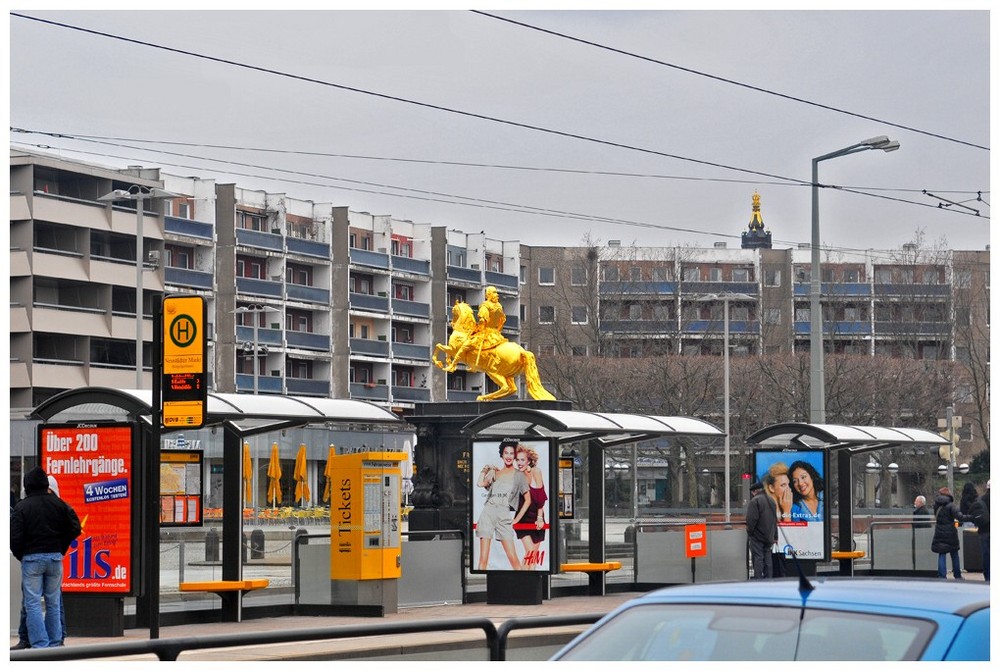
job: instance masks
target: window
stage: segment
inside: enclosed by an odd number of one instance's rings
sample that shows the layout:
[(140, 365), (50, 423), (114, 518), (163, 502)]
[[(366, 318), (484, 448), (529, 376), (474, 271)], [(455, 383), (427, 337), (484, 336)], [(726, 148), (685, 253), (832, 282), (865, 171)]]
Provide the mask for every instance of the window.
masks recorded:
[(750, 309), (746, 306), (731, 305), (730, 308), (730, 321), (748, 321), (750, 318)]
[(290, 283), (305, 286), (312, 286), (312, 267), (289, 263), (286, 269), (286, 281)]
[(629, 277), (631, 282), (638, 282), (642, 280), (642, 275), (641, 268), (637, 266), (630, 267)]
[(969, 326), (971, 322), (970, 314), (971, 316), (970, 308), (967, 307), (955, 308), (955, 317), (956, 325), (961, 326)]
[(721, 282), (723, 278), (722, 277), (722, 269), (717, 267), (711, 267), (709, 273), (710, 281), (715, 282)]
[(286, 329), (291, 331), (306, 332), (311, 332), (311, 313), (292, 309), (288, 309), (286, 316)]
[(827, 268), (821, 270), (821, 277), (823, 282), (832, 283), (836, 281), (835, 270)]
[(884, 268), (878, 268), (875, 272), (875, 284), (892, 284), (892, 273), (890, 269)]
[(610, 282), (615, 282), (619, 281), (619, 270), (617, 266), (610, 265), (612, 266), (605, 266), (603, 269), (603, 280)]
[(859, 283), (859, 271), (856, 269), (845, 269), (843, 272), (843, 281), (846, 283)]
[(539, 324), (550, 324), (555, 322), (555, 310), (554, 306), (539, 306)]
[(527, 266), (521, 265), (519, 273), (519, 281), (522, 285), (526, 283)]
[(239, 228), (247, 230), (262, 231), (266, 231), (266, 219), (263, 215), (240, 210), (237, 213), (237, 223)]
[(795, 310), (795, 320), (801, 322), (806, 321), (810, 321), (811, 317), (811, 312), (810, 308), (806, 307), (797, 307)]
[(288, 359), (286, 362), (286, 377), (301, 379), (312, 379), (312, 374), (313, 362), (309, 360)]
[(972, 274), (970, 270), (956, 270), (954, 274), (954, 283), (956, 288), (969, 288), (971, 285)]
[(700, 268), (696, 267), (688, 267), (683, 269), (683, 280), (689, 282), (696, 282), (701, 280)]
[(652, 277), (653, 281), (670, 281), (672, 278), (671, 268), (667, 266), (656, 266), (652, 268)]
[(764, 270), (764, 282), (765, 286), (777, 287), (781, 286), (782, 272), (780, 269)]
[(571, 284), (574, 286), (586, 286), (587, 282), (587, 268), (584, 266), (577, 265), (572, 267), (571, 272)]
[(652, 316), (655, 321), (665, 322), (673, 320), (672, 319), (670, 306), (666, 304), (661, 303), (657, 304), (654, 304), (652, 310)]
[(409, 301), (413, 301), (414, 287), (411, 285), (399, 283), (395, 283), (393, 287), (394, 289), (394, 298)]
[(164, 252), (166, 257), (165, 262), (166, 267), (189, 269), (193, 268), (194, 251), (193, 247), (188, 247), (176, 245), (166, 244), (164, 248)]
[(628, 305), (628, 319), (633, 321), (642, 320), (642, 306), (637, 303), (632, 303)]
[(858, 307), (854, 306), (846, 306), (844, 309), (844, 321), (851, 322), (856, 322), (860, 321), (860, 311)]
[(572, 355), (575, 357), (586, 357), (588, 349), (587, 346), (572, 346)]
[(538, 355), (543, 358), (553, 357), (556, 355), (555, 346), (551, 344), (545, 345), (540, 345), (538, 349)]
[(538, 268), (538, 281), (539, 285), (551, 286), (555, 284), (554, 277), (554, 267), (544, 266)]
[(732, 272), (732, 281), (737, 282), (746, 282), (750, 281), (750, 270), (746, 268), (734, 268)]
[(369, 325), (360, 325), (360, 337), (363, 339), (369, 339), (370, 337), (369, 332), (370, 334), (370, 329)]
[(588, 310), (586, 306), (571, 306), (571, 322), (574, 324), (586, 324), (588, 320)]

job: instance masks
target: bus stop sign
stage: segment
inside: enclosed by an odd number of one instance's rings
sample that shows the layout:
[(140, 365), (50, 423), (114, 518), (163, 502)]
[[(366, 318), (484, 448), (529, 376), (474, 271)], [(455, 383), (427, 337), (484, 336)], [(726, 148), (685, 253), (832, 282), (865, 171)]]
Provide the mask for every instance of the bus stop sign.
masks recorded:
[(172, 295), (163, 298), (162, 369), (162, 397), (161, 414), (163, 427), (167, 429), (180, 428), (198, 428), (204, 424), (207, 395), (207, 374), (205, 362), (207, 348), (206, 321), (206, 306), (203, 296)]
[(707, 556), (707, 528), (706, 524), (693, 524), (684, 526), (685, 538), (685, 547), (686, 557), (691, 558)]

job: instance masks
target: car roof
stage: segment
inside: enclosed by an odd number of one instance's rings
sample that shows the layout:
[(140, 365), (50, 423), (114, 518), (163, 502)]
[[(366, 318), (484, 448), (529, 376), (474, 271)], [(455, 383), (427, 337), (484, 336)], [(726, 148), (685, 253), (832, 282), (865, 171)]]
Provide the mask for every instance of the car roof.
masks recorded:
[[(925, 612), (968, 613), (989, 605), (989, 587), (983, 583), (934, 579), (908, 578), (904, 579), (854, 577), (809, 577), (815, 589), (809, 593), (806, 602), (808, 606), (842, 608), (849, 605), (865, 609), (891, 607)], [(785, 579), (706, 583), (674, 586), (656, 590), (634, 600), (631, 604), (702, 602), (744, 602), (748, 603), (801, 606), (802, 598), (797, 577)]]

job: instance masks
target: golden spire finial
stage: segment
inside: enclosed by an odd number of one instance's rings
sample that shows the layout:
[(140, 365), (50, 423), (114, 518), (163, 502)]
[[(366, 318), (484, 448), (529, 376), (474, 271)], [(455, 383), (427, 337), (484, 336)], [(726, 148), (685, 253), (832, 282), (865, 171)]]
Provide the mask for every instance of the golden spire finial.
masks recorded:
[(763, 230), (764, 226), (760, 209), (760, 194), (755, 190), (752, 199), (752, 217), (749, 225), (750, 231), (759, 230)]

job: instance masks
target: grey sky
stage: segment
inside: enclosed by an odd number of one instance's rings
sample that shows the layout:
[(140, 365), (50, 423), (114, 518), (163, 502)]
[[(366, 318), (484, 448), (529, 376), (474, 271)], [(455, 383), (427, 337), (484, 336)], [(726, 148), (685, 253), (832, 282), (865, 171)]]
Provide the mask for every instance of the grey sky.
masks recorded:
[[(898, 248), (922, 228), (930, 245), (944, 236), (952, 248), (977, 249), (989, 244), (989, 151), (777, 97), (464, 11), (83, 12), (16, 10), (32, 16), (337, 85), (599, 140), (586, 141), (369, 95), (10, 17), (10, 126), (56, 133), (409, 159), (417, 162), (310, 156), (113, 141), (131, 148), (11, 132), (12, 146), (46, 144), (68, 157), (121, 166), (136, 163), (337, 205), (538, 245), (579, 244), (585, 235), (649, 246), (739, 244), (755, 189), (761, 193), (763, 216), (779, 248), (810, 240), (810, 188), (780, 184), (782, 177), (809, 182), (811, 159), (880, 134), (900, 141), (897, 153), (867, 152), (820, 163), (821, 183), (849, 186), (917, 204), (823, 189), (820, 200), (823, 243), (845, 249)], [(499, 15), (660, 61), (989, 148), (989, 14), (985, 11), (497, 11)], [(977, 219), (960, 207), (939, 208), (921, 189), (963, 203), (983, 191)], [(425, 161), (565, 169), (581, 173), (444, 165)], [(769, 177), (648, 153), (654, 152), (778, 176)], [(571, 218), (569, 214), (639, 223), (639, 227)], [(597, 171), (671, 176), (675, 179), (592, 174)], [(207, 158), (253, 164), (226, 167)], [(368, 182), (364, 186), (332, 181), (331, 177)], [(200, 157), (166, 155), (153, 148)]]

